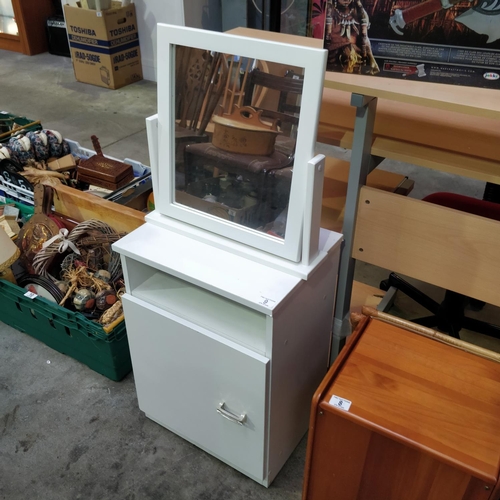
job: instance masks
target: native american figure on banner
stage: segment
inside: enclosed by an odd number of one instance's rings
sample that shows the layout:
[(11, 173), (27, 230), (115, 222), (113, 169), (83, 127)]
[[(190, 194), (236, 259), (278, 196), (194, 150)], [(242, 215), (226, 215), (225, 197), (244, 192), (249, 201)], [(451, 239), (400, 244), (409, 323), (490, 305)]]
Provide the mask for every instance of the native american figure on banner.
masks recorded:
[(368, 15), (360, 0), (327, 0), (325, 16), (324, 46), (328, 51), (328, 57), (327, 70), (342, 71), (348, 73), (376, 74), (380, 71), (372, 52), (368, 32), (370, 24)]

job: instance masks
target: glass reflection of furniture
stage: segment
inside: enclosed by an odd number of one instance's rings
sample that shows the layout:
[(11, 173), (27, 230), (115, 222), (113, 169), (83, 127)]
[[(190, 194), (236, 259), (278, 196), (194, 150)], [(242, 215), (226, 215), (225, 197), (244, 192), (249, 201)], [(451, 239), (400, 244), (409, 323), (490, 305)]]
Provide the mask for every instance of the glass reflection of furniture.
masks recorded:
[[(272, 74), (267, 71), (263, 71), (256, 67), (250, 73), (245, 85), (243, 103), (246, 106), (251, 106), (262, 110), (262, 116), (266, 118), (278, 120), (282, 134), (276, 137), (276, 149), (287, 154), (292, 155), (295, 147), (295, 135), (298, 124), (298, 119), (300, 111), (300, 98), (302, 93), (303, 83), (303, 77), (292, 69), (287, 70), (283, 76)], [(263, 107), (265, 103), (258, 103), (256, 97), (259, 95), (260, 89), (273, 90), (277, 98), (277, 103), (276, 110), (267, 109)]]
[(185, 144), (189, 144), (209, 141), (205, 131), (224, 89), (224, 84), (227, 77), (227, 66), (220, 54), (213, 55), (208, 51), (200, 49), (184, 47), (177, 47), (176, 62), (176, 77), (175, 81), (176, 95), (176, 120), (175, 131), (176, 153), (176, 162), (182, 164)]
[(0, 49), (8, 50), (22, 53), (28, 55), (33, 55), (48, 51), (48, 43), (46, 31), (46, 19), (55, 13), (53, 0), (0, 0)]
[[(284, 224), (272, 222), (285, 216), (291, 184), (288, 176), (274, 176), (269, 173), (285, 168), (292, 169), (295, 147), (295, 134), (298, 127), (303, 78), (292, 70), (281, 70), (285, 76), (261, 70), (258, 66), (258, 61), (249, 62), (241, 66), (241, 59), (230, 56), (231, 60), (237, 59), (242, 70), (236, 72), (241, 80), (237, 104), (233, 104), (235, 92), (231, 90), (231, 100), (225, 95), (221, 106), (222, 116), (231, 119), (230, 126), (241, 126), (234, 121), (238, 115), (255, 111), (259, 112), (262, 122), (274, 122), (281, 133), (274, 137), (275, 142), (271, 154), (262, 154), (248, 150), (240, 151), (236, 144), (234, 149), (227, 141), (223, 146), (212, 142), (186, 145), (184, 152), (185, 191), (189, 194), (208, 199), (195, 203), (199, 209), (228, 220), (238, 220), (248, 227), (259, 228), (278, 236), (284, 237)], [(232, 140), (244, 141), (249, 140), (239, 128), (237, 133), (226, 129), (222, 133), (230, 135)], [(228, 81), (235, 76), (230, 73), (226, 86), (226, 95), (234, 83)], [(259, 121), (249, 121), (248, 130)], [(274, 67), (264, 61), (263, 68)], [(187, 195), (179, 193), (185, 203)]]
[(11, 35), (18, 36), (18, 29), (17, 24), (14, 18), (14, 12), (12, 4), (12, 0), (0, 0), (0, 33), (5, 33)]

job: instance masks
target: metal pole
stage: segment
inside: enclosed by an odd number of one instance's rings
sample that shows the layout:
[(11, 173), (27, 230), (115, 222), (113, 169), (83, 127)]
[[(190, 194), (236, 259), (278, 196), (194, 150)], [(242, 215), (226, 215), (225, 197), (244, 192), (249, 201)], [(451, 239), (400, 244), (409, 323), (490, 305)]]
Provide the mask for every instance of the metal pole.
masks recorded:
[(377, 101), (377, 98), (352, 93), (351, 100), (351, 105), (356, 107), (356, 114), (348, 183), (343, 229), (344, 239), (340, 262), (333, 327), (333, 332), (330, 363), (335, 360), (343, 344), (345, 338), (351, 333), (350, 324), (350, 303), (354, 273), (355, 261), (352, 257), (353, 242), (360, 188), (365, 185), (367, 176), (376, 163), (372, 161), (371, 148)]

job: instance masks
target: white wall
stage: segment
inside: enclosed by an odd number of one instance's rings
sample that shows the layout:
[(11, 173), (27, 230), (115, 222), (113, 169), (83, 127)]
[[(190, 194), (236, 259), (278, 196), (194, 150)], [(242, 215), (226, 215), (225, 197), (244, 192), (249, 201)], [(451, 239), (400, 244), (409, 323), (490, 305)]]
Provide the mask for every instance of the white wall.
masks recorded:
[(156, 27), (157, 23), (163, 23), (179, 25), (184, 25), (184, 7), (183, 0), (134, 0), (136, 11), (138, 26), (143, 72), (143, 79), (157, 81), (156, 63), (157, 53), (157, 31)]
[(144, 79), (157, 81), (157, 72), (156, 68), (157, 50), (156, 38), (157, 36), (156, 23), (163, 23), (215, 30), (222, 30), (220, 8), (221, 0), (134, 0), (136, 7)]

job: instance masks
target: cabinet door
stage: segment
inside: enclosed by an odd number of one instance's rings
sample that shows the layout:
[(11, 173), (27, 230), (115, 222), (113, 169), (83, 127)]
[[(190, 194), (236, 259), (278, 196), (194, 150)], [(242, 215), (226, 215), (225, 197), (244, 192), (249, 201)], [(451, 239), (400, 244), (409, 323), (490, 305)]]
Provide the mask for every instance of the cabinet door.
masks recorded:
[[(255, 479), (262, 481), (266, 469), (267, 391), (269, 359), (139, 299), (126, 294), (123, 298), (123, 303), (139, 404), (146, 415), (174, 432)], [(246, 416), (241, 424), (235, 420), (242, 415)]]

